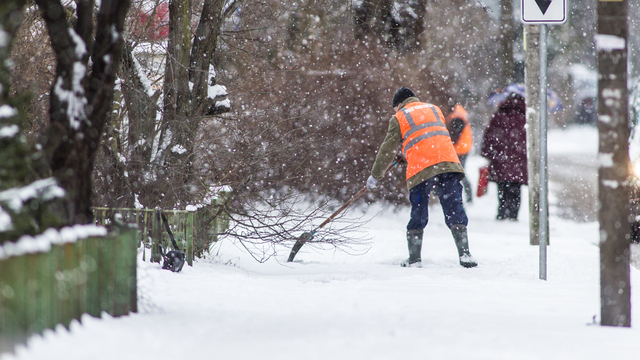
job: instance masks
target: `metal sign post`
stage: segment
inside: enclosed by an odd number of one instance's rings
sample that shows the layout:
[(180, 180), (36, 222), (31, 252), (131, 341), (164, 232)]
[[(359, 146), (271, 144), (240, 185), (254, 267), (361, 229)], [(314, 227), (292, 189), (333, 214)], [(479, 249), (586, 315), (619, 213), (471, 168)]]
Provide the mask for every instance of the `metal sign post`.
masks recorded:
[(547, 211), (548, 205), (548, 199), (547, 152), (547, 58), (546, 25), (541, 23), (540, 28), (540, 101), (540, 128), (540, 162), (539, 169), (540, 169), (539, 208), (539, 278), (543, 280), (547, 280), (547, 243), (548, 215)]
[(536, 24), (540, 25), (540, 108), (539, 112), (540, 124), (540, 159), (539, 220), (539, 278), (543, 280), (547, 280), (547, 241), (548, 215), (547, 211), (548, 203), (547, 147), (547, 33), (546, 24), (561, 24), (567, 21), (566, 0), (522, 0), (521, 6), (522, 22), (530, 24)]

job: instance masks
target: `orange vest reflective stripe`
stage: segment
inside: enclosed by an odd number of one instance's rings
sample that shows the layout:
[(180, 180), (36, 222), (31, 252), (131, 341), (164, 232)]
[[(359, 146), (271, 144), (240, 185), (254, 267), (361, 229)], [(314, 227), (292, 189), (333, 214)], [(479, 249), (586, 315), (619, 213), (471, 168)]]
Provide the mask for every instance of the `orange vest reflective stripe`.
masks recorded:
[(447, 116), (447, 122), (448, 122), (455, 118), (459, 118), (463, 120), (465, 124), (465, 126), (458, 140), (454, 145), (455, 150), (457, 155), (464, 155), (469, 153), (471, 149), (473, 142), (473, 138), (470, 124), (469, 124), (467, 111), (458, 103), (454, 108), (453, 112)]
[(423, 170), (429, 167), (442, 162), (452, 162), (459, 163), (459, 161), (444, 122), (444, 116), (439, 108), (431, 104), (416, 102), (411, 102), (397, 112), (395, 116), (398, 120), (400, 126), (402, 137), (402, 151), (407, 161), (407, 165), (406, 178), (408, 179)]

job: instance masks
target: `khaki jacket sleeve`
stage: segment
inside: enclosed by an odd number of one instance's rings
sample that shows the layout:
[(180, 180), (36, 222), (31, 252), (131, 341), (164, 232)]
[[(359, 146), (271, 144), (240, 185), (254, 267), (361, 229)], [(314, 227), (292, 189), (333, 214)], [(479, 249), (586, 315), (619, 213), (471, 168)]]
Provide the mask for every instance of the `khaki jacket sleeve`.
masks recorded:
[(395, 156), (402, 139), (399, 123), (396, 117), (394, 115), (389, 122), (389, 127), (385, 138), (378, 151), (372, 170), (371, 175), (377, 180), (381, 180), (383, 177), (385, 172), (395, 159)]

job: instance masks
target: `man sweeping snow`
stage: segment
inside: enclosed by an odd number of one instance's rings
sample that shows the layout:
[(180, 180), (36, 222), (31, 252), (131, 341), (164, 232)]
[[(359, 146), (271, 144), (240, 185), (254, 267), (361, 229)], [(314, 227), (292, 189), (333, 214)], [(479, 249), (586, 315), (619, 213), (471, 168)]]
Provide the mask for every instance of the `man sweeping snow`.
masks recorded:
[(376, 188), (385, 171), (394, 160), (398, 145), (402, 145), (402, 152), (407, 161), (406, 178), (410, 193), (411, 215), (407, 228), (407, 237), (409, 257), (401, 266), (421, 266), (421, 252), (424, 229), (428, 222), (428, 202), (431, 191), (435, 188), (445, 215), (445, 221), (453, 236), (458, 251), (460, 265), (464, 267), (474, 267), (478, 264), (469, 252), (467, 229), (468, 219), (463, 206), (461, 180), (464, 176), (464, 170), (460, 163), (445, 124), (445, 120), (440, 108), (434, 105), (421, 102), (409, 88), (402, 87), (394, 95), (392, 104), (395, 114), (390, 121), (386, 136), (377, 154), (376, 159), (366, 185), (369, 190)]

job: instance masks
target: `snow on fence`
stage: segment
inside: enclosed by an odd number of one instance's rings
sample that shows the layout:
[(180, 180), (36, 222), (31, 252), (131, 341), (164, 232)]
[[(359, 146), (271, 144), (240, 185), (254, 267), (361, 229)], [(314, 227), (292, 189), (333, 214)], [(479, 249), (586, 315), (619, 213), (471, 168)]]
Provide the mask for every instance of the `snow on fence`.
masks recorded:
[(136, 278), (137, 230), (132, 228), (121, 228), (108, 235), (103, 227), (92, 225), (79, 225), (58, 230), (50, 229), (35, 237), (24, 236), (14, 243), (9, 242), (0, 245), (0, 352), (11, 351), (16, 343), (24, 343), (31, 334), (43, 334), (44, 329), (54, 329), (59, 323), (68, 329), (73, 318), (79, 321), (84, 313), (99, 318), (103, 311), (113, 316), (121, 316), (137, 311), (137, 282)]

